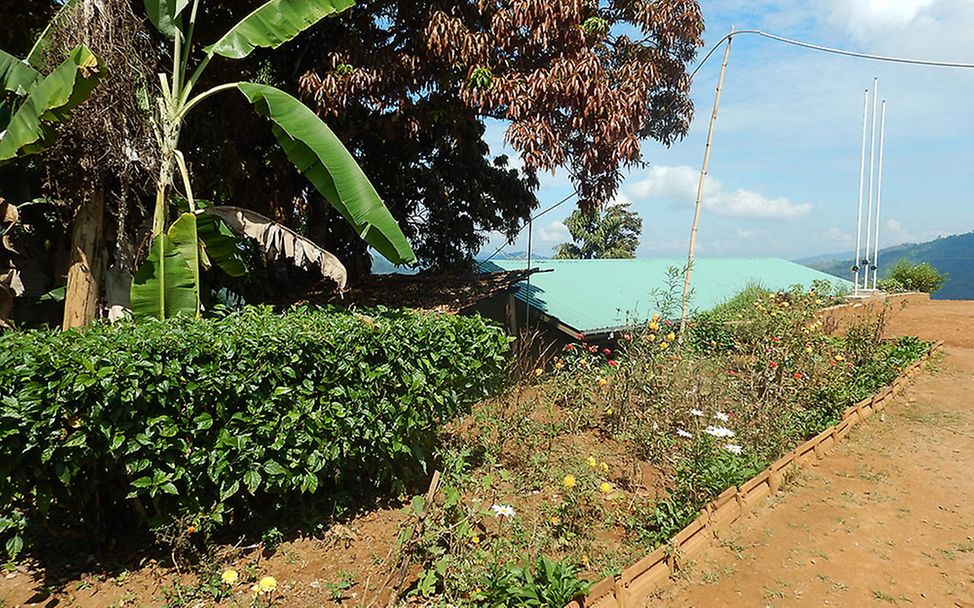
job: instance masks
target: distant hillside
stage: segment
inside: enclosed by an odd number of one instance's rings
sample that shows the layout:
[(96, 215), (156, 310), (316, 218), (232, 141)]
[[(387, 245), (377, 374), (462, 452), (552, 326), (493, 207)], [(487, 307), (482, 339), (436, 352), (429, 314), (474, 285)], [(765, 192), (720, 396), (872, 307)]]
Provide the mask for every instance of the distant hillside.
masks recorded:
[[(932, 295), (936, 299), (974, 299), (974, 232), (964, 234), (944, 237), (925, 243), (900, 245), (880, 250), (880, 278), (884, 277), (890, 268), (898, 261), (904, 258), (914, 263), (927, 262), (934, 266), (938, 271), (949, 273), (949, 278), (944, 288)], [(830, 256), (817, 256), (797, 261), (802, 264), (847, 279), (851, 277), (851, 268), (854, 255), (852, 252)]]

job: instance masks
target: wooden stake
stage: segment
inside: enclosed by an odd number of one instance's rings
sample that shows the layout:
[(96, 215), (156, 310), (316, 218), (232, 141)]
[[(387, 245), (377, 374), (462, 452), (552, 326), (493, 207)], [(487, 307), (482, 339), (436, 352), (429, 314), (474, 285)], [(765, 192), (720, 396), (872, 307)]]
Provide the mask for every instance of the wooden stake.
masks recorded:
[(678, 344), (682, 344), (686, 327), (691, 285), (691, 279), (695, 255), (695, 244), (701, 210), (706, 178), (708, 172), (714, 131), (731, 47), (734, 28), (732, 27), (726, 46), (716, 92), (714, 105), (709, 127), (704, 158), (699, 181), (689, 245), (688, 259), (683, 290), (680, 329), (678, 336)]

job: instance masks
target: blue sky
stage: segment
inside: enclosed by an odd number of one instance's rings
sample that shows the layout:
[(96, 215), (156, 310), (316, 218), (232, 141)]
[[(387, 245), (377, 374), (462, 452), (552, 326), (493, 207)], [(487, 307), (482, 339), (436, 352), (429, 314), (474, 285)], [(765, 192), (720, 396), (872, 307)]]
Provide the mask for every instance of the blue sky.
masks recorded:
[[(709, 182), (698, 238), (698, 256), (754, 255), (793, 258), (853, 250), (861, 139), (863, 92), (879, 76), (881, 97), (888, 100), (881, 247), (974, 230), (974, 210), (969, 197), (974, 180), (974, 71), (899, 65), (827, 55), (743, 34), (734, 40), (715, 137)], [(829, 46), (871, 53), (973, 63), (974, 1), (957, 0), (701, 0), (708, 29), (700, 56), (731, 29), (756, 29)], [(639, 257), (685, 256), (697, 180), (720, 63), (719, 51), (700, 71), (692, 86), (697, 115), (687, 138), (669, 149), (650, 141), (642, 145), (649, 168), (630, 172), (621, 189), (619, 200), (630, 201), (645, 221)], [(569, 237), (561, 222), (573, 209), (567, 204), (534, 224), (535, 250), (542, 256)], [(539, 198), (546, 207), (572, 191), (567, 175), (543, 175)], [(493, 151), (514, 155), (503, 147), (503, 123), (488, 124), (488, 139)], [(491, 252), (505, 240), (495, 234), (484, 251)], [(526, 230), (508, 250), (524, 250)]]

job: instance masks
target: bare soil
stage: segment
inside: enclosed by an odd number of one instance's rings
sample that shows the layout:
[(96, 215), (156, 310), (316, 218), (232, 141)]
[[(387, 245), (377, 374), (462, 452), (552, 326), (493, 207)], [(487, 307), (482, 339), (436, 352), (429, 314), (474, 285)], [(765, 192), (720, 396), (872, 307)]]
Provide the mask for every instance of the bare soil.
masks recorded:
[(970, 473), (974, 457), (974, 302), (933, 301), (913, 304), (893, 315), (887, 333), (945, 340), (945, 354), (884, 412), (853, 432), (839, 448), (816, 466), (807, 469), (780, 495), (736, 525), (729, 536), (689, 568), (677, 586), (651, 602), (651, 606), (707, 607), (872, 606), (974, 607), (974, 477)]

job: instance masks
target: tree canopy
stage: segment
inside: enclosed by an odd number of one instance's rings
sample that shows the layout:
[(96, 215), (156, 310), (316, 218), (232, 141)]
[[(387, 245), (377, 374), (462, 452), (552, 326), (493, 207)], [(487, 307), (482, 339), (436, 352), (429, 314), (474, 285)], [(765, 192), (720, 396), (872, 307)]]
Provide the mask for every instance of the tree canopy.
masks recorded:
[(631, 209), (629, 204), (616, 204), (603, 209), (595, 208), (589, 210), (577, 208), (565, 222), (574, 242), (560, 244), (554, 256), (555, 259), (633, 259), (635, 255), (642, 227), (642, 219)]

